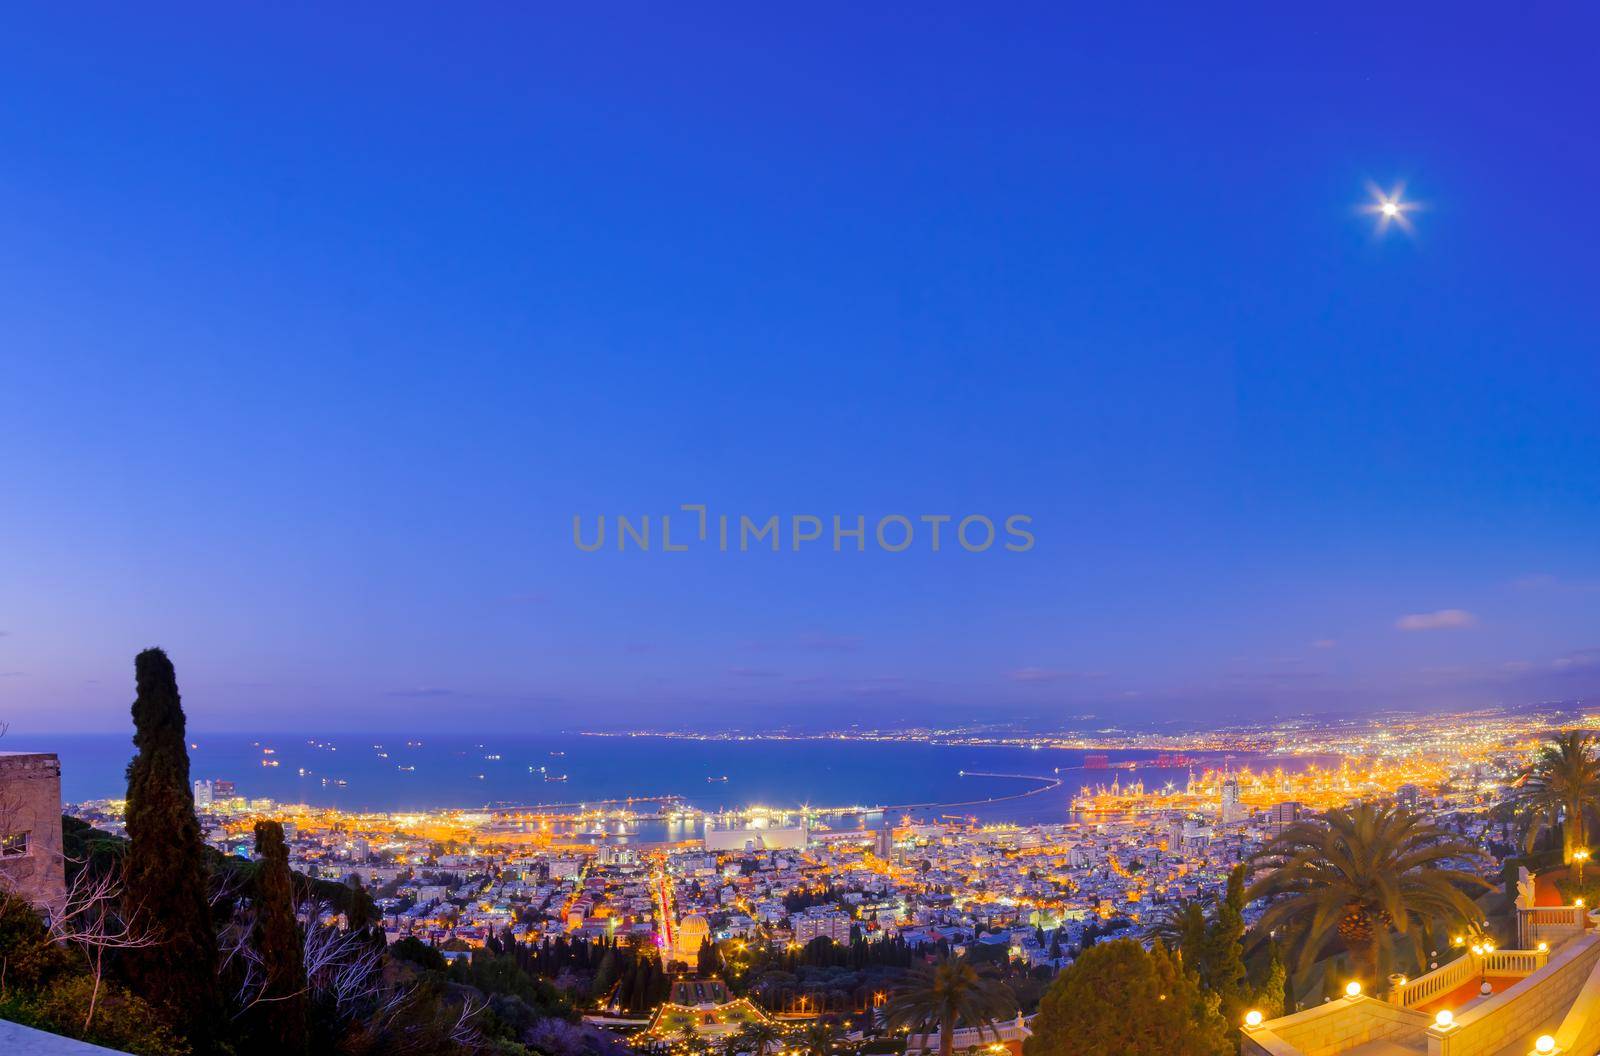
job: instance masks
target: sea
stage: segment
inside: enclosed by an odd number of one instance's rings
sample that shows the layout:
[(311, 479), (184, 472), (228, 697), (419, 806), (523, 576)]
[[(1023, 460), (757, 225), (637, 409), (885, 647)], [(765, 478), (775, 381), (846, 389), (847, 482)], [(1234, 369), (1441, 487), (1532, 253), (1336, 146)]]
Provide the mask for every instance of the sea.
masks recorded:
[[(776, 809), (883, 808), (836, 814), (847, 825), (877, 825), (885, 815), (922, 820), (964, 817), (991, 823), (1037, 824), (1070, 821), (1071, 800), (1084, 786), (1141, 781), (1148, 787), (1185, 783), (1191, 767), (1157, 766), (1159, 751), (1133, 749), (1098, 752), (1113, 769), (1084, 769), (1084, 751), (1047, 748), (955, 745), (909, 740), (791, 739), (693, 739), (662, 736), (557, 734), (465, 737), (397, 736), (392, 734), (320, 736), (193, 734), (190, 748), (191, 778), (230, 780), (239, 796), (360, 811), (402, 812), (435, 809), (481, 809), (512, 805), (570, 809), (630, 798), (675, 796), (706, 812), (735, 811), (760, 805)], [(70, 804), (124, 795), (125, 769), (134, 752), (128, 736), (107, 734), (9, 735), (5, 750), (55, 752), (62, 762), (63, 799)], [(1281, 764), (1288, 771), (1318, 760), (1191, 754), (1193, 769)], [(642, 825), (612, 834), (644, 841), (694, 835)]]

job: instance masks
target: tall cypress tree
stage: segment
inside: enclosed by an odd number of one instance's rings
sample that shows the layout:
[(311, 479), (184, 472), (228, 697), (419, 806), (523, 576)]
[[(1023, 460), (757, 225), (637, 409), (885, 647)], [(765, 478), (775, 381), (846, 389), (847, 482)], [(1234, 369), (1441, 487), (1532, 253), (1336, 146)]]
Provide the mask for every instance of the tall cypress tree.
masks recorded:
[(251, 1049), (265, 1054), (304, 1053), (307, 1045), (306, 986), (302, 943), (294, 911), (292, 881), (282, 824), (276, 821), (261, 820), (255, 823), (255, 838), (259, 867), (256, 883), (256, 912), (251, 941), (261, 959), (265, 982), (257, 1004), (252, 1009)]
[(364, 886), (359, 874), (351, 874), (348, 880), (350, 904), (346, 915), (347, 929), (352, 932), (363, 932), (370, 922), (370, 905)]
[(1201, 948), (1201, 956), (1198, 968), (1202, 983), (1220, 999), (1220, 1012), (1230, 1027), (1237, 1027), (1254, 995), (1249, 983), (1242, 948), (1245, 927), (1242, 914), (1245, 906), (1245, 865), (1239, 864), (1230, 873), (1226, 896), (1217, 906), (1215, 918), (1207, 929)]
[(148, 649), (135, 658), (137, 695), (132, 707), (137, 753), (129, 766), (125, 820), (128, 839), (124, 878), (129, 917), (161, 939), (154, 947), (127, 951), (128, 984), (141, 996), (161, 1008), (197, 1052), (209, 1052), (221, 1028), (217, 940), (208, 897), (208, 874), (201, 831), (194, 811), (184, 717), (172, 663), (161, 649)]

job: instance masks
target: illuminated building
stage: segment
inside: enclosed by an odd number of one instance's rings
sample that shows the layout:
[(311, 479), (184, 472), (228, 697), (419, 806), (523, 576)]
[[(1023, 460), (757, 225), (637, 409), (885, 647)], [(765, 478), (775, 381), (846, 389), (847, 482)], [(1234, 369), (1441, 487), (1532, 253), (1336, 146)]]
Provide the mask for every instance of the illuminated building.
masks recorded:
[(1301, 804), (1296, 801), (1286, 801), (1273, 805), (1268, 812), (1268, 829), (1274, 835), (1279, 834), (1297, 821), (1301, 810)]
[(707, 919), (699, 914), (689, 914), (679, 922), (676, 935), (676, 959), (690, 965), (697, 963), (702, 943), (710, 938), (710, 931)]
[(707, 827), (704, 834), (704, 844), (707, 851), (743, 851), (789, 849), (803, 849), (809, 840), (809, 829), (803, 819), (797, 826), (771, 826), (757, 825), (721, 828)]
[(1230, 775), (1223, 780), (1220, 789), (1219, 800), (1220, 804), (1219, 819), (1220, 824), (1225, 825), (1237, 824), (1245, 819), (1246, 813), (1240, 799), (1240, 786), (1238, 776)]

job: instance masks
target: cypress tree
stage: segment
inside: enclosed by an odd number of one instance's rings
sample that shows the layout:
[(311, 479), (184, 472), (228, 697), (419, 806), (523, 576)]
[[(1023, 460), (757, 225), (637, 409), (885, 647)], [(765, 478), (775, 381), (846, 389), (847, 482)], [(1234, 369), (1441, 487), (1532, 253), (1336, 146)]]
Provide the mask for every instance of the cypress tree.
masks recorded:
[(635, 962), (621, 977), (616, 997), (616, 1003), (618, 1008), (626, 1012), (636, 1011), (635, 1000), (639, 970), (639, 962)]
[(1242, 914), (1245, 906), (1245, 865), (1236, 865), (1230, 874), (1226, 896), (1218, 905), (1215, 918), (1207, 929), (1202, 945), (1199, 971), (1202, 983), (1219, 998), (1221, 1015), (1230, 1026), (1238, 1026), (1254, 995), (1249, 985), (1242, 947), (1245, 928)]
[(365, 931), (371, 922), (372, 903), (359, 874), (352, 874), (350, 878), (350, 908), (346, 915), (348, 931), (359, 933)]
[(1256, 1007), (1264, 1013), (1265, 1018), (1273, 1019), (1283, 1015), (1290, 1011), (1288, 1003), (1288, 978), (1286, 968), (1281, 958), (1277, 943), (1273, 942), (1270, 949), (1270, 959), (1261, 985), (1257, 990)]
[(593, 980), (591, 994), (596, 999), (604, 998), (618, 978), (618, 959), (614, 950), (608, 948), (601, 959)]
[(161, 940), (152, 947), (126, 951), (129, 988), (161, 1009), (197, 1052), (209, 1051), (221, 1029), (217, 939), (208, 896), (208, 874), (201, 831), (194, 811), (184, 716), (172, 664), (162, 649), (148, 649), (135, 657), (136, 695), (132, 708), (137, 753), (129, 766), (125, 820), (128, 839), (125, 869), (127, 911), (131, 919)]
[(252, 1049), (264, 1053), (302, 1053), (306, 1051), (307, 1033), (303, 945), (294, 911), (292, 879), (282, 824), (264, 820), (255, 823), (255, 846), (260, 865), (256, 880), (256, 913), (251, 939), (261, 960), (265, 980), (258, 1002), (252, 1010)]

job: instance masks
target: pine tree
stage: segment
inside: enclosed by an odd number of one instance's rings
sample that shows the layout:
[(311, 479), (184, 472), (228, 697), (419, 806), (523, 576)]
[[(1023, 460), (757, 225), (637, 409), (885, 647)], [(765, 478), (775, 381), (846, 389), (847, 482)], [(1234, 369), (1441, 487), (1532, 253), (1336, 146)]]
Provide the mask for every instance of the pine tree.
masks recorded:
[(127, 951), (127, 980), (131, 990), (160, 1008), (197, 1052), (210, 1051), (223, 1025), (217, 980), (218, 962), (217, 938), (208, 897), (208, 874), (201, 831), (194, 811), (186, 737), (186, 723), (172, 663), (161, 649), (148, 649), (135, 657), (136, 695), (132, 708), (137, 753), (129, 766), (125, 820), (128, 839), (125, 869), (128, 915), (140, 926), (161, 937), (157, 946)]
[(265, 982), (250, 1017), (251, 1050), (265, 1054), (304, 1053), (307, 1047), (306, 982), (303, 960), (303, 945), (295, 915), (287, 848), (281, 823), (263, 820), (255, 823), (256, 852), (259, 859), (255, 896), (255, 918), (251, 941), (260, 959)]
[(1226, 1056), (1233, 1051), (1226, 1024), (1217, 1010), (1217, 997), (1202, 990), (1195, 975), (1158, 943), (1148, 952), (1136, 940), (1122, 939), (1097, 943), (1057, 977), (1046, 992), (1032, 1025), (1033, 1035), (1024, 1042), (1024, 1056), (1178, 1056)]

